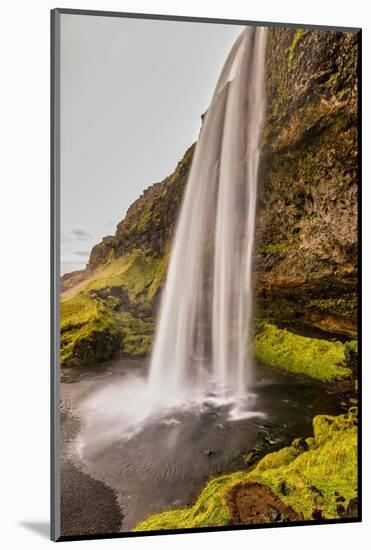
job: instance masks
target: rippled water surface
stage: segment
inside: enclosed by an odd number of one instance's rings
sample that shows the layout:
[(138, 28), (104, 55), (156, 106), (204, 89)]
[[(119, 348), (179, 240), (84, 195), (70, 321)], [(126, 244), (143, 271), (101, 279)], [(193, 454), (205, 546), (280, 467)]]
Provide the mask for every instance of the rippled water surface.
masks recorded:
[(115, 491), (124, 514), (123, 530), (128, 530), (148, 515), (170, 508), (190, 505), (208, 479), (216, 475), (247, 468), (244, 455), (251, 451), (263, 454), (288, 444), (296, 437), (310, 435), (312, 418), (317, 414), (337, 414), (341, 411), (338, 397), (326, 392), (322, 386), (295, 379), (258, 365), (246, 399), (228, 402), (211, 395), (198, 402), (177, 403), (167, 398), (162, 409), (158, 399), (154, 404), (146, 388), (147, 365), (142, 361), (118, 360), (87, 372), (79, 371), (67, 374), (71, 382), (62, 384), (62, 407), (79, 418), (80, 428), (76, 438), (69, 444), (70, 452), (81, 468), (95, 478), (103, 481)]

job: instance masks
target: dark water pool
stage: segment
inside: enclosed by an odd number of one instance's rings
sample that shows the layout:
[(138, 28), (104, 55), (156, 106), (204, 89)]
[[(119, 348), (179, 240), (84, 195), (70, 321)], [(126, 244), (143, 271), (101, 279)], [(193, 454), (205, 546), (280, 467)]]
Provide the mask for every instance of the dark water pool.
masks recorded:
[[(318, 414), (338, 414), (342, 412), (340, 399), (322, 386), (281, 374), (260, 365), (256, 366), (248, 408), (248, 414), (239, 418), (233, 405), (209, 402), (200, 406), (171, 410), (162, 416), (150, 415), (137, 430), (127, 431), (125, 416), (121, 416), (121, 408), (130, 412), (131, 406), (146, 410), (148, 403), (146, 394), (139, 391), (147, 369), (145, 363), (132, 360), (117, 360), (87, 373), (75, 372), (68, 383), (62, 383), (62, 408), (79, 418), (80, 429), (77, 435), (62, 442), (62, 451), (69, 453), (82, 470), (112, 488), (117, 495), (123, 514), (122, 530), (126, 531), (151, 514), (170, 508), (190, 505), (208, 479), (216, 475), (247, 468), (244, 455), (252, 451), (258, 455), (275, 450), (290, 443), (295, 437), (308, 436), (312, 433), (312, 418)], [(136, 384), (129, 382), (134, 372)]]

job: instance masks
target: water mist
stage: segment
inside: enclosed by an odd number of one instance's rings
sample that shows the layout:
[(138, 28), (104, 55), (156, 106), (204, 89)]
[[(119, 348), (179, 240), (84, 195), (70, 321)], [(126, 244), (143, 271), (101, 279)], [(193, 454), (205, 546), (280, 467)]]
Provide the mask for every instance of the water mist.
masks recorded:
[(151, 423), (179, 422), (172, 414), (186, 414), (187, 409), (196, 414), (209, 411), (209, 407), (227, 407), (229, 421), (264, 414), (254, 410), (254, 397), (248, 387), (248, 379), (252, 366), (248, 348), (252, 311), (252, 262), (260, 146), (265, 107), (264, 78), (266, 29), (250, 27), (243, 31), (232, 48), (223, 68), (199, 136), (172, 245), (169, 267), (161, 301), (148, 380), (134, 373), (117, 383), (116, 379), (82, 403), (79, 414), (86, 420), (78, 439), (79, 455), (87, 453), (86, 444), (96, 450), (115, 440), (130, 439)]

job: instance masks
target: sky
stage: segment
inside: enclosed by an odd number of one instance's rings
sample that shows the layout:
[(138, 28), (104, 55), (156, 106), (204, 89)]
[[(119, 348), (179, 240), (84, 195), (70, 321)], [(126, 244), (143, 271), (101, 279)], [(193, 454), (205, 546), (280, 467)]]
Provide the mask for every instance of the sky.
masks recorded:
[(187, 149), (197, 138), (201, 123), (201, 114), (207, 110), (222, 66), (233, 43), (244, 27), (231, 25), (146, 20), (61, 14), (61, 274), (83, 268), (88, 261), (91, 248), (105, 236), (115, 233), (116, 225), (123, 219), (128, 208), (149, 185), (161, 181), (173, 171)]

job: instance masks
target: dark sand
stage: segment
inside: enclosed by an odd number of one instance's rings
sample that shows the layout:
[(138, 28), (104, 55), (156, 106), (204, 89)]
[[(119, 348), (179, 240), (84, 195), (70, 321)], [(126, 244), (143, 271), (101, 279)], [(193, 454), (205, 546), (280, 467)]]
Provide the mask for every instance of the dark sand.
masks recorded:
[(72, 536), (101, 534), (119, 532), (122, 521), (122, 515), (114, 491), (103, 483), (82, 472), (78, 464), (69, 455), (69, 445), (77, 434), (79, 427), (78, 419), (64, 410), (61, 414), (61, 520), (61, 536)]

